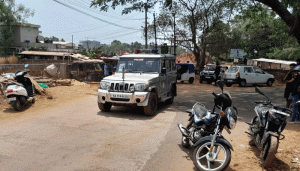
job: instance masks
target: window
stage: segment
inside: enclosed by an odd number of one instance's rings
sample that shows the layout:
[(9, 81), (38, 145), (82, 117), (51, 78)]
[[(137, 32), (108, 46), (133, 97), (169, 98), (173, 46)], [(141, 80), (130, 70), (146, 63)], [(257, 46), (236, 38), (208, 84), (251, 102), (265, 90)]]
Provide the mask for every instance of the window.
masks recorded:
[(238, 72), (238, 69), (240, 68), (236, 67), (231, 67), (227, 70), (225, 71), (228, 73), (234, 73)]
[(165, 64), (167, 72), (171, 71), (171, 66), (170, 68), (171, 65), (170, 60), (165, 60)]
[(171, 61), (171, 65), (172, 71), (176, 71), (176, 66), (175, 59), (171, 60), (169, 61)]
[(244, 70), (245, 73), (253, 73), (253, 71), (252, 67), (245, 67)]
[(257, 67), (254, 67), (254, 69), (255, 73), (264, 74), (264, 71), (261, 69)]

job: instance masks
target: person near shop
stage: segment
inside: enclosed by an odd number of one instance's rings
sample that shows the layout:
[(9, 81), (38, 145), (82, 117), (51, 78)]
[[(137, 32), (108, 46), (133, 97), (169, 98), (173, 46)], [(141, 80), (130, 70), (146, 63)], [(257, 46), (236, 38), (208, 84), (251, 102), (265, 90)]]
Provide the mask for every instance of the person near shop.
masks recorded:
[(108, 66), (108, 69), (109, 75), (112, 75), (113, 69), (113, 63), (111, 61)]
[(216, 87), (216, 83), (219, 78), (220, 73), (221, 69), (219, 62), (216, 62), (215, 76), (216, 76), (215, 81), (215, 85)]
[(104, 76), (108, 76), (109, 74), (108, 67), (106, 63), (105, 62), (104, 69)]
[(286, 99), (286, 106), (287, 108), (290, 107), (291, 101), (292, 103), (292, 98), (289, 98), (291, 93), (292, 93), (293, 89), (295, 85), (294, 70), (295, 67), (297, 66), (296, 63), (292, 63), (291, 65), (290, 63), (290, 69), (288, 73), (286, 75), (283, 80), (286, 81), (286, 86), (284, 94), (284, 98)]
[(293, 76), (294, 76), (295, 82), (295, 84), (291, 94), (292, 100), (292, 104), (293, 112), (291, 122), (292, 120), (292, 122), (296, 120), (299, 121), (300, 119), (300, 117), (298, 111), (299, 111), (297, 103), (300, 99), (300, 69), (299, 71), (300, 65), (300, 58), (296, 59), (297, 65), (294, 69), (294, 73), (295, 72)]

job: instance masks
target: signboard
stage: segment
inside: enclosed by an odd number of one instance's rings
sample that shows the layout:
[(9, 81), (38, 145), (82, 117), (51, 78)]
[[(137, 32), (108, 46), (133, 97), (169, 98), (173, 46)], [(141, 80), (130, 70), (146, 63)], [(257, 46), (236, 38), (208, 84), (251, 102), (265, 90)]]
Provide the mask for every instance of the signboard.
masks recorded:
[(234, 58), (243, 58), (244, 54), (244, 50), (240, 49), (231, 49), (231, 51), (230, 56)]

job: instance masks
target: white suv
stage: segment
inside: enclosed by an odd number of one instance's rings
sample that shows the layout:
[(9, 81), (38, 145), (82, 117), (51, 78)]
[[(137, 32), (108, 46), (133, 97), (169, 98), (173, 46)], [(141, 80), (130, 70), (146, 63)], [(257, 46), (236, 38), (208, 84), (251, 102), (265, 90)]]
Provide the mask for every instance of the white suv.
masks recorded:
[(106, 112), (110, 111), (112, 105), (120, 106), (131, 105), (142, 106), (146, 115), (152, 116), (156, 114), (157, 106), (159, 101), (173, 103), (174, 96), (177, 96), (176, 80), (177, 72), (175, 62), (175, 56), (167, 54), (131, 54), (129, 55), (120, 56), (120, 58), (115, 75), (105, 77), (100, 83), (98, 91), (98, 105), (100, 110)]
[(232, 66), (232, 67), (225, 71), (225, 72), (222, 79), (223, 79), (226, 86), (230, 87), (231, 85), (236, 83), (237, 84), (242, 87), (246, 86), (246, 84), (265, 84), (268, 86), (272, 86), (275, 80), (274, 81), (274, 76), (265, 72), (260, 68), (255, 66)]

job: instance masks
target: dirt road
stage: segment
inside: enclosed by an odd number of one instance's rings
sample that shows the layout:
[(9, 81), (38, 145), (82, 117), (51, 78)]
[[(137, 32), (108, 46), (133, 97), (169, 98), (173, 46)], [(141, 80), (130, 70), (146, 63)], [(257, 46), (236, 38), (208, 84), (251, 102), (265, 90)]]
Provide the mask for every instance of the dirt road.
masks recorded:
[[(182, 148), (180, 144), (181, 136), (177, 127), (178, 122), (187, 123), (186, 109), (191, 107), (195, 101), (201, 101), (210, 108), (212, 90), (217, 92), (218, 88), (211, 85), (196, 83), (192, 84), (178, 84), (178, 94), (173, 105), (160, 105), (158, 114), (154, 117), (147, 117), (142, 114), (142, 110), (138, 108), (114, 107), (111, 113), (100, 112), (96, 104), (96, 95), (97, 85), (90, 86), (76, 81), (74, 86), (68, 87), (54, 87), (49, 90), (53, 96), (52, 100), (39, 96), (37, 103), (21, 112), (13, 112), (8, 105), (2, 107), (0, 118), (0, 146), (1, 144), (0, 155), (1, 170), (131, 170), (196, 170), (190, 158), (193, 151)], [(240, 121), (230, 135), (223, 133), (233, 146), (232, 159), (228, 170), (262, 170), (259, 164), (259, 151), (255, 148), (248, 146), (246, 133), (247, 125)], [(283, 133), (286, 138), (280, 141), (279, 149), (273, 167), (266, 170), (300, 170), (299, 165), (290, 161), (295, 158), (300, 158), (300, 139), (299, 134), (300, 128), (299, 124), (288, 124)], [(253, 109), (248, 101), (254, 96), (252, 87), (243, 87), (234, 86), (226, 89), (232, 94), (234, 102), (243, 113), (238, 120), (243, 121), (250, 119)], [(283, 85), (275, 85), (272, 89), (261, 87), (269, 94), (278, 97), (275, 101), (282, 102), (280, 98)], [(239, 99), (245, 97), (244, 101)], [(2, 101), (2, 105), (6, 104)]]

